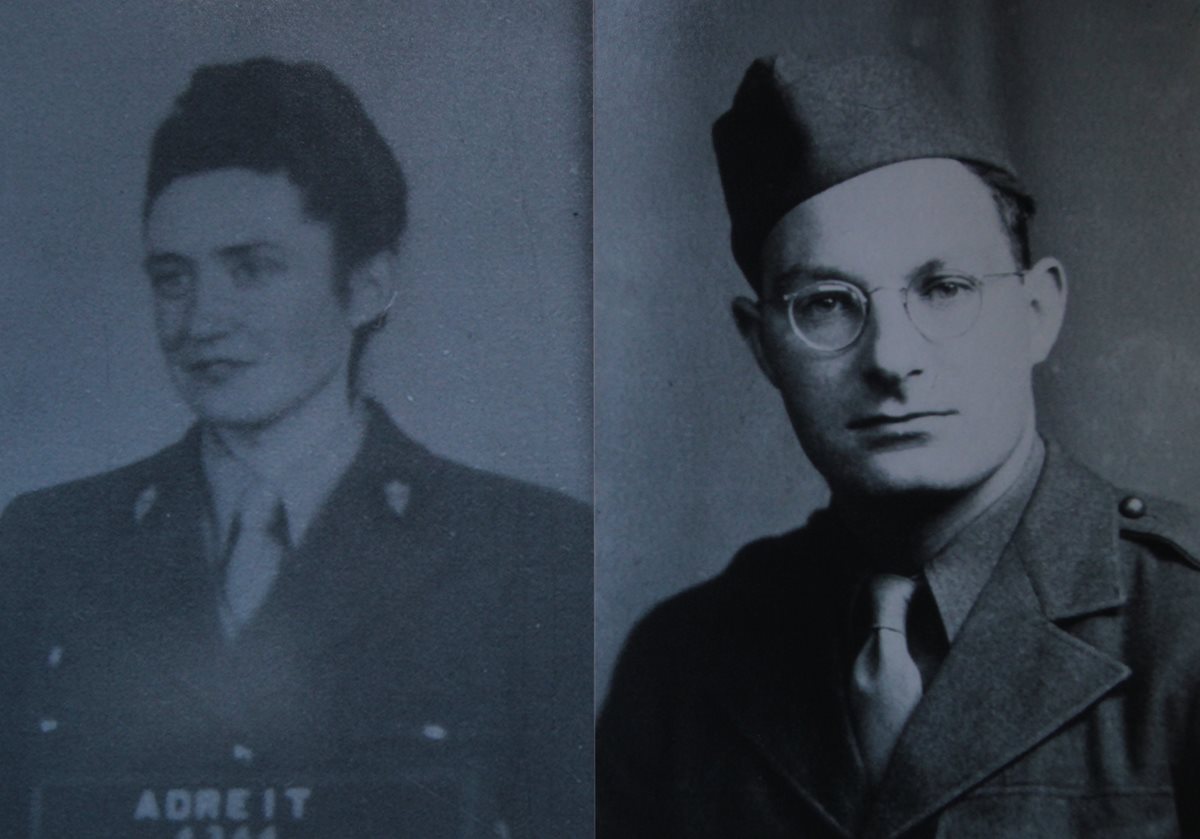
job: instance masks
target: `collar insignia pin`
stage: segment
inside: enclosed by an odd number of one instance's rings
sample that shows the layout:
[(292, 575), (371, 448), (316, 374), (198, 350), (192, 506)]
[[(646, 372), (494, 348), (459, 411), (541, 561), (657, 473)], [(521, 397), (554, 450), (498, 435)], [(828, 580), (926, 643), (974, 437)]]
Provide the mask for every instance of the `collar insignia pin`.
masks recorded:
[(384, 488), (385, 497), (388, 504), (392, 510), (398, 517), (403, 515), (406, 510), (409, 503), (412, 488), (396, 479), (387, 483)]
[(150, 485), (141, 492), (137, 497), (134, 506), (134, 519), (137, 524), (141, 524), (156, 502), (158, 497), (157, 485)]

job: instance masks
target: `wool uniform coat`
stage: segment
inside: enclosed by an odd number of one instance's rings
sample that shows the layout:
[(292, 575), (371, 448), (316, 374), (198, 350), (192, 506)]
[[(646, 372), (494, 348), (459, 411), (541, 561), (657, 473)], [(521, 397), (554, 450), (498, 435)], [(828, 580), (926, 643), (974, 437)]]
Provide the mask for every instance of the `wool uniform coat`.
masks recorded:
[(216, 576), (205, 556), (203, 529), (208, 503), (196, 429), (177, 445), (121, 470), (17, 498), (0, 520), (0, 612), (3, 676), (0, 695), (4, 836), (154, 837), (461, 837), (582, 836), (592, 832), (591, 627), (591, 517), (585, 506), (548, 491), (444, 461), (406, 438), (374, 407), (362, 450), (285, 563), (263, 608), (232, 645), (222, 638), (216, 611)]
[(853, 652), (844, 636), (849, 580), (846, 558), (831, 554), (830, 520), (819, 513), (801, 530), (748, 545), (721, 576), (664, 603), (639, 624), (624, 649), (599, 725), (597, 752), (598, 835), (609, 839), (647, 837), (823, 837), (1163, 837), (1200, 835), (1200, 539), (1192, 513), (1168, 502), (1118, 491), (1050, 446), (1041, 477), (1014, 536), (909, 721), (875, 796), (867, 796), (844, 693)]

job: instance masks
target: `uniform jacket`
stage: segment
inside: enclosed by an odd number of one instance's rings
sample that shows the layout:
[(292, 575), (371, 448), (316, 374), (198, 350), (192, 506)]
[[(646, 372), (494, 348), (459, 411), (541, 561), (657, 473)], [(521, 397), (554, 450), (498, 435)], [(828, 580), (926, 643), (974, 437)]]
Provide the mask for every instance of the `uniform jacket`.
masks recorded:
[(1011, 541), (902, 734), (874, 799), (867, 800), (843, 692), (852, 651), (835, 641), (848, 583), (844, 559), (829, 555), (829, 519), (819, 514), (799, 531), (747, 545), (722, 575), (659, 606), (636, 628), (623, 653), (599, 726), (597, 761), (598, 836), (605, 837), (962, 837), (1160, 837), (1199, 834), (1200, 586), (1195, 518), (1171, 502), (1119, 492), (1051, 447), (1037, 487)]
[[(285, 564), (265, 605), (232, 647), (219, 634), (213, 574), (204, 557), (202, 529), (207, 502), (197, 431), (149, 459), (110, 473), (17, 498), (0, 520), (0, 600), (3, 606), (2, 767), (8, 804), (4, 836), (19, 836), (31, 794), (42, 801), (40, 835), (105, 836), (143, 836), (118, 822), (136, 812), (147, 836), (178, 836), (157, 823), (203, 828), (214, 807), (229, 808), (257, 832), (296, 815), (283, 795), (292, 786), (309, 790), (306, 819), (325, 817), (320, 828), (278, 824), (279, 835), (398, 836), (582, 836), (591, 832), (591, 517), (584, 506), (548, 491), (444, 461), (408, 439), (375, 407), (360, 453)], [(152, 799), (135, 805), (124, 787), (98, 791), (97, 782), (119, 782)]]

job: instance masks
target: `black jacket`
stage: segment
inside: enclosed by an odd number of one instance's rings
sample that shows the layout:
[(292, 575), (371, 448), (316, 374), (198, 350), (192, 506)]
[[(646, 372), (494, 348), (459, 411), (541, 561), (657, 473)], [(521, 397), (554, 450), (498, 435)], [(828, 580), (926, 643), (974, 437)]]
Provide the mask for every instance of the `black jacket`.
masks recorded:
[(846, 559), (831, 552), (828, 519), (818, 514), (807, 528), (747, 546), (722, 575), (661, 605), (636, 628), (623, 653), (599, 726), (597, 757), (598, 836), (614, 839), (685, 837), (997, 837), (1163, 837), (1199, 834), (1200, 698), (1200, 539), (1192, 513), (1168, 502), (1121, 493), (1050, 447), (1042, 476), (1012, 540), (898, 741), (890, 767), (873, 799), (866, 796), (843, 693), (852, 652), (839, 643), (847, 595)]
[(268, 601), (234, 646), (222, 641), (201, 530), (207, 502), (197, 433), (142, 462), (100, 476), (17, 498), (0, 519), (0, 598), (3, 626), (2, 743), (8, 807), (3, 836), (19, 836), (31, 800), (41, 803), (32, 828), (42, 836), (174, 836), (190, 825), (198, 838), (213, 823), (257, 837), (274, 824), (280, 836), (582, 836), (591, 832), (591, 517), (584, 506), (548, 491), (441, 460), (407, 439), (375, 408), (362, 450), (282, 570)]

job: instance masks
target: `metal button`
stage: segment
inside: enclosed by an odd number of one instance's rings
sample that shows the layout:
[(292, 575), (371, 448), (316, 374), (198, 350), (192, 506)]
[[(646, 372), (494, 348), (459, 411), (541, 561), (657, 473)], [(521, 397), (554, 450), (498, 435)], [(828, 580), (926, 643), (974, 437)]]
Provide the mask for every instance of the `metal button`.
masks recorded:
[(63, 656), (63, 647), (56, 645), (50, 648), (47, 659), (47, 666), (52, 669), (57, 668), (61, 663)]
[(59, 724), (57, 720), (52, 718), (44, 718), (39, 721), (39, 728), (42, 733), (50, 733), (56, 730)]
[(433, 741), (439, 741), (443, 740), (448, 736), (448, 732), (446, 728), (436, 723), (428, 723), (421, 728), (422, 735), (427, 739)]
[(1144, 500), (1139, 497), (1130, 495), (1122, 499), (1119, 505), (1119, 511), (1122, 516), (1131, 519), (1136, 519), (1140, 518), (1146, 514), (1147, 510)]
[(244, 745), (240, 744), (234, 744), (232, 748), (232, 756), (234, 760), (245, 765), (252, 763), (254, 755), (251, 749)]

